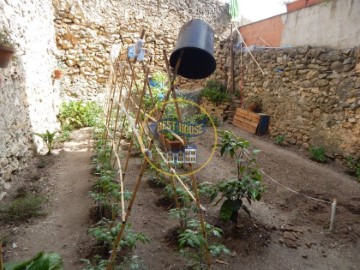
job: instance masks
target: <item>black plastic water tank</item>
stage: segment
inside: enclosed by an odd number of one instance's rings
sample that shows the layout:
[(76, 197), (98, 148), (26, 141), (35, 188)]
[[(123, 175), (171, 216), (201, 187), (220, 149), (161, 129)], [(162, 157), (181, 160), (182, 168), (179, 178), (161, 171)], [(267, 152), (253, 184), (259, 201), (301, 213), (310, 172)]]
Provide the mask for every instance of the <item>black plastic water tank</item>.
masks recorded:
[(204, 21), (199, 19), (193, 19), (182, 26), (180, 30), (174, 52), (170, 55), (170, 63), (171, 67), (175, 68), (177, 62), (182, 53), (180, 65), (177, 74), (189, 79), (202, 79), (211, 75), (216, 70), (216, 62), (213, 55), (214, 45), (214, 32), (210, 25)]

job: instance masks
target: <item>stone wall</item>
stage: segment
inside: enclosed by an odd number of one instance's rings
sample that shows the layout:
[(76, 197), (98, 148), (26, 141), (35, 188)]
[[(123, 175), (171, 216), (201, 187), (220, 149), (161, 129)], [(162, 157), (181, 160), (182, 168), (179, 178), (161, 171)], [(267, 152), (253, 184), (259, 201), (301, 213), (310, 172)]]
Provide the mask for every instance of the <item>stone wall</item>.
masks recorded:
[[(360, 48), (341, 50), (322, 48), (300, 47), (299, 48), (253, 51), (254, 56), (265, 73), (263, 75), (248, 53), (242, 58), (244, 71), (243, 76), (243, 93), (245, 106), (254, 97), (260, 98), (262, 102), (263, 112), (270, 115), (270, 135), (273, 137), (280, 134), (285, 136), (288, 143), (305, 148), (312, 146), (324, 146), (330, 156), (338, 157), (351, 156), (359, 158), (360, 152)], [(236, 78), (236, 87), (240, 88), (240, 55), (238, 51), (235, 56)], [(225, 76), (224, 72), (220, 72), (214, 77), (221, 78)], [(220, 66), (220, 70), (224, 70), (224, 66)]]
[(47, 129), (52, 130), (58, 127), (56, 120), (56, 111), (59, 95), (52, 81), (52, 73), (56, 63), (54, 53), (56, 49), (54, 39), (55, 35), (53, 23), (53, 9), (50, 1), (24, 0), (0, 0), (0, 32), (7, 37), (17, 50), (8, 68), (0, 69), (0, 199), (4, 196), (5, 192), (10, 186), (12, 176), (25, 166), (33, 152), (45, 150), (41, 139), (33, 135), (35, 131), (41, 133)]
[(168, 0), (164, 1), (152, 0), (140, 0), (135, 2), (123, 0), (112, 1), (84, 0), (54, 0), (53, 3), (56, 10), (56, 17), (55, 21), (57, 46), (61, 52), (58, 62), (63, 64), (66, 75), (62, 82), (62, 86), (64, 97), (75, 98), (79, 97), (92, 99), (97, 97), (104, 92), (106, 83), (109, 73), (109, 55), (112, 45), (117, 44), (121, 45), (125, 48), (134, 43), (143, 29), (146, 31), (146, 38), (147, 60), (153, 59), (152, 64), (165, 70), (165, 63), (163, 59), (163, 49), (170, 56), (175, 44), (180, 27), (186, 22), (194, 18), (204, 19), (213, 27), (216, 33), (215, 38), (216, 42), (226, 36), (225, 30), (229, 30), (229, 17), (226, 5), (219, 4), (216, 0), (185, 1), (179, 0)]

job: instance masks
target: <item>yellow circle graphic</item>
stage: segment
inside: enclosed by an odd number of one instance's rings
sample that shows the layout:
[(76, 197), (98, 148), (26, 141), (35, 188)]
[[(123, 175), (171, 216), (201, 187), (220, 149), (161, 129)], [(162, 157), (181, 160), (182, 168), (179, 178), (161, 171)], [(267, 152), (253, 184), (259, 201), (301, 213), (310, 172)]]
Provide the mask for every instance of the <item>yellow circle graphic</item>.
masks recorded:
[[(188, 173), (176, 173), (176, 175), (180, 177), (181, 176), (186, 177), (184, 176), (189, 176), (198, 172), (208, 165), (214, 155), (216, 150), (218, 137), (217, 134), (217, 129), (213, 120), (209, 113), (203, 108), (196, 103), (191, 101), (179, 98), (171, 100), (162, 102), (161, 107), (170, 103), (174, 103), (175, 105), (176, 101), (179, 104), (184, 103), (189, 104), (195, 106), (200, 109), (200, 112), (206, 115), (207, 118), (210, 119), (211, 125), (214, 131), (214, 145), (213, 145), (211, 153), (208, 159), (198, 168)], [(170, 173), (161, 169), (154, 163), (152, 161), (147, 155), (144, 155), (144, 156), (148, 163), (152, 165), (154, 169), (155, 169), (159, 172), (169, 176), (175, 176), (175, 173)], [(144, 120), (146, 124), (148, 120), (151, 115), (157, 108), (154, 108), (147, 114), (146, 115)], [(144, 130), (142, 129), (144, 129), (143, 125), (140, 125), (140, 138), (142, 137)], [(172, 168), (171, 163), (169, 163), (169, 168)]]

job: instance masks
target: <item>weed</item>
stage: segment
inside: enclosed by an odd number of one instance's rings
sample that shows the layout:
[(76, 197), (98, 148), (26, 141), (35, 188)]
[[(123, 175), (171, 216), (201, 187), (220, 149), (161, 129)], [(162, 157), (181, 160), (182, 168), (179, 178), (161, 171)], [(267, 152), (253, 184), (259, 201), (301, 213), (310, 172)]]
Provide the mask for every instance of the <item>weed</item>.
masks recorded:
[(50, 155), (53, 147), (53, 145), (55, 141), (55, 136), (57, 132), (49, 132), (47, 129), (45, 133), (35, 133), (36, 136), (39, 136), (43, 140), (46, 145), (48, 149), (47, 155)]
[(0, 210), (0, 216), (6, 220), (10, 220), (17, 221), (26, 220), (33, 217), (41, 216), (45, 214), (42, 208), (42, 204), (45, 200), (44, 198), (37, 196), (32, 195), (28, 195), (28, 196), (15, 199), (6, 206), (2, 206)]
[(223, 124), (221, 119), (220, 119), (215, 115), (212, 114), (211, 117), (215, 126), (218, 127), (219, 127)]
[(325, 151), (324, 147), (310, 147), (309, 150), (310, 155), (310, 159), (311, 159), (317, 162), (324, 163), (326, 162)]
[(274, 140), (275, 140), (275, 144), (282, 146), (284, 145), (285, 137), (284, 135), (277, 135)]
[(67, 129), (63, 129), (61, 132), (59, 138), (58, 136), (58, 141), (61, 142), (69, 141), (70, 140), (71, 132), (71, 131)]
[(349, 169), (349, 173), (355, 175), (360, 183), (360, 159), (356, 160), (356, 159), (350, 156), (345, 158), (345, 166)]
[[(11, 240), (11, 235), (9, 234), (4, 234), (0, 235), (0, 244), (2, 243), (5, 247)], [(0, 255), (1, 257), (1, 253)]]

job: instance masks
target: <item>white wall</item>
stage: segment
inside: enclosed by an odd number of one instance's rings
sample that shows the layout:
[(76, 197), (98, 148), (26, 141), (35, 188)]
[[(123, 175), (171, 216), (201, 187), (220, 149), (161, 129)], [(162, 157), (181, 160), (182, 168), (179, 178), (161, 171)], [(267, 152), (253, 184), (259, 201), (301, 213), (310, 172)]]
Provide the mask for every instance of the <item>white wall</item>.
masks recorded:
[(42, 140), (34, 136), (35, 132), (42, 133), (48, 130), (52, 131), (59, 127), (56, 118), (59, 96), (58, 90), (53, 86), (52, 75), (56, 62), (54, 53), (56, 49), (55, 43), (54, 14), (51, 0), (0, 0), (0, 32), (6, 35), (16, 49), (13, 59), (7, 68), (0, 68), (0, 200), (9, 184), (4, 181), (10, 181), (13, 175), (26, 166), (26, 164), (36, 148), (39, 151), (45, 150)]
[(336, 48), (352, 48), (360, 45), (360, 0), (329, 0), (316, 5), (286, 14), (282, 15), (284, 26), (282, 37), (281, 45), (285, 46), (289, 45), (293, 47), (309, 45), (314, 46), (327, 46)]

